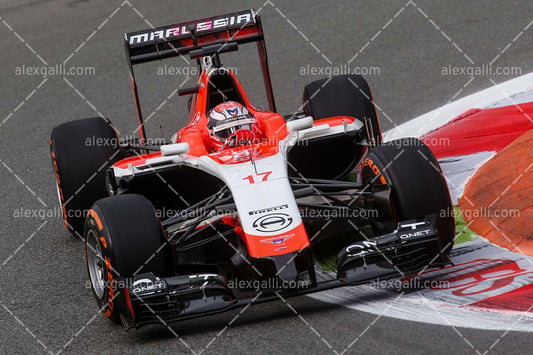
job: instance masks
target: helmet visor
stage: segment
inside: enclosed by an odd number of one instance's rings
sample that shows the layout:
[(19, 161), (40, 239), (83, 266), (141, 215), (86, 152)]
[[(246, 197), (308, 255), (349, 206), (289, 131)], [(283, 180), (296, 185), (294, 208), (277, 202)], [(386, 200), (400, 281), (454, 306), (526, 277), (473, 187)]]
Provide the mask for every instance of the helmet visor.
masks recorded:
[(230, 122), (213, 127), (213, 132), (218, 138), (222, 140), (226, 140), (230, 135), (234, 133), (238, 130), (243, 129), (251, 130), (252, 123), (255, 123), (255, 119), (251, 118), (244, 119), (238, 120)]

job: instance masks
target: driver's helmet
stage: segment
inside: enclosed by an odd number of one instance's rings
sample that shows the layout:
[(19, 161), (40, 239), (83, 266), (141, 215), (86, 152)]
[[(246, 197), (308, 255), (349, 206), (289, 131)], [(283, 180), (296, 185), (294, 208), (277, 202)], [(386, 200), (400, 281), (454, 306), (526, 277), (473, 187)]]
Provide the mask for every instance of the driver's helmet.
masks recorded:
[(228, 139), (238, 131), (253, 132), (253, 126), (256, 122), (254, 116), (240, 103), (232, 101), (227, 101), (218, 105), (209, 111), (208, 116), (208, 128), (212, 139), (216, 142), (222, 145), (233, 145)]

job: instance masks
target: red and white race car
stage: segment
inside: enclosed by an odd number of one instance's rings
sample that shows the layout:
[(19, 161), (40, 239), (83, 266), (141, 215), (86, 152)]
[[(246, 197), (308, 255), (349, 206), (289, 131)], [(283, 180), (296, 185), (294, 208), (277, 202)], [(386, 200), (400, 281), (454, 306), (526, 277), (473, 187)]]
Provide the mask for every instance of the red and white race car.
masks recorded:
[[(373, 279), (447, 264), (454, 237), (454, 219), (449, 193), (437, 161), (427, 147), (416, 139), (402, 139), (383, 144), (378, 120), (369, 87), (361, 76), (349, 75), (327, 78), (310, 83), (303, 89), (304, 111), (284, 117), (276, 112), (260, 16), (251, 10), (125, 34), (124, 39), (139, 122), (139, 140), (120, 141), (108, 119), (88, 118), (66, 123), (53, 128), (50, 144), (59, 198), (67, 230), (84, 239), (88, 272), (96, 302), (106, 316), (131, 328), (151, 323), (169, 323), (250, 304), (367, 282)], [(133, 70), (133, 65), (188, 54), (202, 69), (196, 85), (178, 90), (180, 95), (191, 95), (188, 124), (162, 145), (148, 143)], [(256, 42), (270, 110), (257, 110), (234, 74), (220, 64), (220, 55), (248, 42)], [(335, 271), (330, 279), (317, 278), (316, 269)]]

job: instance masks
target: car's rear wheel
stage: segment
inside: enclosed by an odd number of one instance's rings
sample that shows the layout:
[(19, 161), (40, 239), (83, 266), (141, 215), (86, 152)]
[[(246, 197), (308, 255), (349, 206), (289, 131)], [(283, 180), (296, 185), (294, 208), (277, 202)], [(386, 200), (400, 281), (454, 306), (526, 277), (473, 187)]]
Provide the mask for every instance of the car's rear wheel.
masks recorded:
[(106, 188), (106, 169), (124, 156), (119, 148), (116, 132), (106, 120), (100, 117), (94, 117), (68, 122), (55, 127), (52, 131), (50, 139), (50, 148), (53, 166), (56, 176), (56, 187), (66, 228), (73, 234), (79, 237), (83, 236), (83, 228), (86, 212), (95, 200), (108, 196)]
[(115, 280), (119, 277), (131, 277), (139, 273), (152, 272), (156, 277), (170, 276), (174, 272), (172, 248), (164, 236), (160, 222), (151, 203), (144, 196), (132, 194), (111, 197), (98, 200), (93, 205), (86, 218), (84, 235), (85, 239), (86, 264), (94, 296), (98, 305), (106, 317), (118, 323), (122, 310), (117, 299), (120, 290)]
[(416, 138), (404, 138), (385, 143), (368, 151), (363, 162), (361, 173), (361, 180), (366, 183), (381, 184), (388, 184), (391, 188), (392, 207), (396, 218), (396, 222), (413, 219), (423, 218), (429, 215), (436, 215), (435, 226), (439, 234), (439, 248), (443, 255), (449, 254), (454, 242), (455, 232), (455, 226), (453, 214), (453, 208), (447, 184), (438, 162), (428, 147)]
[(304, 113), (313, 117), (315, 120), (335, 116), (349, 116), (357, 118), (364, 123), (366, 118), (369, 120), (371, 128), (370, 136), (374, 138), (376, 146), (380, 144), (382, 140), (380, 125), (369, 86), (365, 79), (361, 75), (342, 75), (322, 79), (312, 82), (305, 86), (303, 96)]

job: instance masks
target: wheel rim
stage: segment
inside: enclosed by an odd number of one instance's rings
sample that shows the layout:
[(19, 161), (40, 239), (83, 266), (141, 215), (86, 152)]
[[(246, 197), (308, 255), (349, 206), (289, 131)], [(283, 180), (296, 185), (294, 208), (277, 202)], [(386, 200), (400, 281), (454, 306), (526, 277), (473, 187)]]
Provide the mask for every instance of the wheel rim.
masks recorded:
[(101, 250), (100, 244), (96, 235), (94, 231), (91, 228), (88, 232), (86, 239), (87, 247), (87, 263), (91, 284), (96, 295), (100, 299), (102, 299), (104, 295), (105, 285), (105, 264)]

